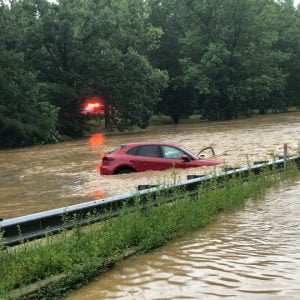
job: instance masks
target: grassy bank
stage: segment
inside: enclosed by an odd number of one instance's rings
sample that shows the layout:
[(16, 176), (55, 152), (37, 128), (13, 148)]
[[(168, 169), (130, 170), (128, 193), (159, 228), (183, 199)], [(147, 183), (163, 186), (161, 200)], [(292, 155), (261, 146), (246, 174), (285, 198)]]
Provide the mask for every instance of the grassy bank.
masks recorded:
[[(275, 111), (271, 109), (267, 110), (264, 115), (260, 114), (258, 110), (253, 110), (249, 116), (238, 116), (237, 120), (238, 119), (246, 119), (258, 116), (270, 115), (281, 114), (300, 111), (300, 107), (291, 107), (287, 109), (282, 111)], [(174, 124), (174, 122), (171, 117), (163, 114), (159, 114), (159, 115), (155, 114), (157, 115), (152, 115), (150, 119), (150, 125), (167, 125)], [(209, 122), (209, 120), (203, 118), (203, 116), (197, 111), (196, 113), (189, 115), (191, 116), (181, 118), (179, 122), (180, 124), (201, 123), (205, 122)], [(213, 121), (217, 123), (217, 120)], [(222, 120), (225, 121), (230, 121), (228, 120)]]
[[(295, 178), (299, 173), (295, 166), (289, 166), (288, 172), (282, 174), (266, 172), (258, 176), (250, 176), (250, 180), (244, 183), (242, 178), (229, 179), (223, 187), (218, 187), (216, 182), (212, 181), (199, 188), (198, 195), (192, 198), (179, 191), (174, 191), (177, 200), (171, 204), (166, 204), (164, 194), (159, 197), (159, 205), (140, 209), (138, 197), (135, 211), (128, 213), (125, 206), (124, 212), (120, 217), (106, 221), (101, 227), (93, 225), (89, 229), (77, 227), (72, 233), (64, 232), (59, 235), (46, 238), (42, 243), (36, 242), (22, 245), (17, 248), (0, 249), (0, 298), (20, 298), (49, 299), (63, 294), (86, 283), (90, 279), (111, 267), (116, 262), (124, 258), (129, 249), (138, 252), (147, 252), (161, 246), (170, 240), (205, 226), (211, 222), (221, 213), (229, 213), (242, 207), (248, 198), (257, 199), (263, 196), (266, 189), (283, 181)], [(28, 294), (22, 292), (11, 294), (12, 290), (28, 286), (33, 290)], [(37, 282), (44, 283), (33, 288), (31, 284)]]

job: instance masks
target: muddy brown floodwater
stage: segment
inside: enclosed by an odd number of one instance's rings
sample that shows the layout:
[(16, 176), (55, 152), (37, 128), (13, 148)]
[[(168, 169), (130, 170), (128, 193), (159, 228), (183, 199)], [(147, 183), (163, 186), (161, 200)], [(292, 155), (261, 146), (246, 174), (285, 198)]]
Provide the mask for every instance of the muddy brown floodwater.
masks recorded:
[(203, 168), (158, 172), (150, 172), (127, 174), (115, 176), (100, 176), (98, 171), (102, 153), (112, 150), (122, 143), (144, 141), (163, 141), (175, 143), (185, 147), (196, 153), (205, 146), (213, 146), (219, 159), (228, 165), (241, 166), (253, 161), (270, 159), (274, 155), (282, 154), (284, 142), (289, 144), (289, 154), (295, 154), (298, 150), (298, 144), (300, 140), (300, 113), (286, 113), (225, 122), (213, 122), (193, 124), (154, 126), (148, 128), (145, 132), (127, 135), (116, 135), (106, 137), (100, 133), (86, 139), (58, 144), (0, 151), (0, 218), (9, 218), (83, 202), (102, 198), (126, 192), (135, 191), (138, 184), (152, 184), (168, 182), (185, 178), (187, 174), (202, 174), (213, 171), (213, 169)]
[(134, 256), (120, 263), (117, 267), (101, 276), (66, 299), (71, 300), (126, 299), (210, 299), (274, 300), (285, 299), (300, 299), (300, 180), (292, 185), (286, 185), (268, 192), (266, 198), (256, 201), (248, 201), (245, 208), (233, 214), (220, 216), (217, 221), (206, 228), (170, 243), (158, 251), (146, 255)]

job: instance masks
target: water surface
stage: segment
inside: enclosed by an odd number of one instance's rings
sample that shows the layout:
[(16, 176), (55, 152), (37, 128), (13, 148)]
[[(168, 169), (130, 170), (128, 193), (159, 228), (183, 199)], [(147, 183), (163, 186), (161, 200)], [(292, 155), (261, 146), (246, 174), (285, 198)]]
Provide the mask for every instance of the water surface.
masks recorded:
[(300, 299), (300, 181), (293, 185), (286, 185), (268, 192), (264, 199), (256, 201), (248, 201), (245, 208), (236, 213), (222, 216), (215, 222), (208, 227), (170, 243), (161, 249), (149, 254), (132, 257), (119, 264), (116, 268), (104, 274), (66, 299), (71, 300), (122, 299), (247, 299), (261, 300)]
[(175, 143), (187, 148), (196, 154), (201, 149), (207, 146), (213, 146), (219, 159), (226, 164), (243, 166), (253, 161), (271, 159), (273, 155), (283, 154), (283, 143), (289, 143), (289, 154), (296, 153), (300, 139), (300, 113), (287, 113), (274, 115), (258, 116), (253, 118), (223, 122), (209, 122), (194, 124), (152, 126), (144, 132), (128, 135), (116, 135), (106, 137), (102, 134), (96, 134), (87, 139), (78, 140), (54, 145), (48, 145), (0, 151), (0, 218), (9, 218), (83, 202), (102, 198), (126, 192), (135, 191), (139, 184), (153, 184), (173, 181), (175, 175), (177, 180), (186, 178), (186, 174), (203, 174), (214, 171), (212, 168), (203, 168), (176, 170), (176, 176), (172, 170), (161, 172), (150, 172), (126, 174), (115, 176), (99, 176), (99, 169), (102, 153), (112, 150), (122, 143), (148, 141), (162, 141)]

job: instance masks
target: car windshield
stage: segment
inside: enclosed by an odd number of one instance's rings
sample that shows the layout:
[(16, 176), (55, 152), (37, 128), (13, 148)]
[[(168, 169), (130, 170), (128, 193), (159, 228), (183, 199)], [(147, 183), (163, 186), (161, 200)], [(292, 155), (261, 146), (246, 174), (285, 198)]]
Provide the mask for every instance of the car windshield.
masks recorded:
[(197, 155), (196, 155), (192, 152), (183, 147), (180, 148), (183, 149), (188, 155), (192, 156), (193, 159), (197, 159), (196, 158), (198, 159)]
[(184, 152), (180, 149), (174, 147), (168, 146), (162, 146), (163, 150), (164, 157), (167, 158), (176, 159), (180, 159), (184, 154), (185, 156), (185, 152)]

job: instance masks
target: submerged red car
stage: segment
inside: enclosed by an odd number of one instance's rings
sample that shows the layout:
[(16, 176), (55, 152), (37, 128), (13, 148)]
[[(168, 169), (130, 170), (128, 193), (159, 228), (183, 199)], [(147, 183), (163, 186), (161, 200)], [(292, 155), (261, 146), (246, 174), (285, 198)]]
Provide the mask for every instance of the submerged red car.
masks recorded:
[(194, 154), (183, 148), (173, 144), (154, 142), (149, 142), (145, 143), (133, 143), (122, 145), (120, 147), (103, 157), (102, 164), (100, 168), (100, 174), (105, 175), (111, 175), (135, 172), (141, 172), (149, 170), (165, 170), (173, 167), (178, 168), (185, 168), (209, 166), (214, 166), (219, 164), (222, 162), (215, 160), (211, 160), (199, 158)]

